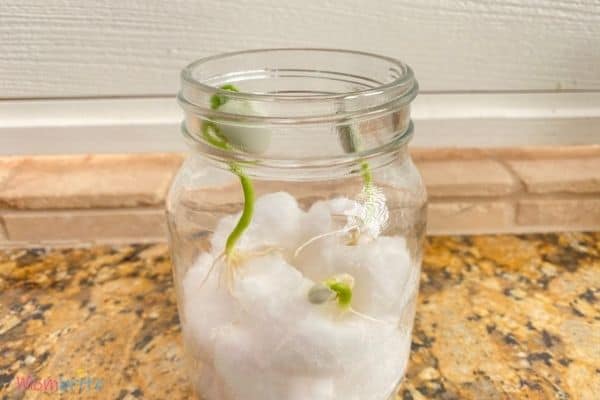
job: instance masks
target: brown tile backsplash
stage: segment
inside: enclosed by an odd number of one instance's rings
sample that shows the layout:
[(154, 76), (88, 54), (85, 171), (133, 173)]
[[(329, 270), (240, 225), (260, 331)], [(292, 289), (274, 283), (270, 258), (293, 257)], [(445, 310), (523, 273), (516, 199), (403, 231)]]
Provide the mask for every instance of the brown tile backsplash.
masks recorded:
[(508, 161), (508, 164), (524, 183), (528, 192), (535, 193), (569, 192), (576, 193), (600, 193), (600, 157), (592, 158), (548, 160), (516, 160)]
[[(414, 149), (412, 153), (425, 181), (430, 197), (428, 229), (430, 234), (442, 234), (555, 231), (560, 230), (600, 230), (600, 146), (574, 146), (551, 148), (485, 149)], [(26, 242), (165, 240), (165, 222), (162, 208), (170, 181), (184, 158), (180, 153), (140, 154), (10, 157), (0, 158), (0, 246)]]
[(496, 201), (474, 202), (455, 202), (449, 201), (440, 203), (434, 202), (430, 203), (428, 207), (428, 230), (437, 234), (474, 233), (486, 231), (491, 232), (502, 232), (510, 230), (514, 216), (514, 207), (509, 202)]
[(84, 241), (105, 240), (113, 238), (120, 241), (127, 239), (152, 238), (159, 240), (165, 237), (166, 233), (165, 220), (165, 211), (161, 208), (151, 208), (145, 209), (135, 208), (130, 209), (78, 210), (43, 212), (45, 211), (21, 211), (4, 213), (3, 218), (10, 240), (21, 241), (60, 241), (78, 239)]
[(561, 227), (577, 226), (581, 229), (596, 230), (600, 229), (600, 193), (597, 198), (571, 199), (528, 199), (519, 201), (517, 208), (517, 224), (527, 226), (538, 226), (543, 225)]
[(515, 192), (518, 188), (517, 182), (502, 164), (494, 160), (448, 160), (446, 161), (417, 161), (416, 163), (426, 183), (428, 192), (430, 198), (463, 196), (485, 196), (485, 197), (506, 195)]
[(29, 157), (0, 159), (0, 205), (10, 208), (23, 209), (54, 209), (79, 208), (153, 206), (162, 204), (171, 179), (182, 161), (183, 156), (179, 154), (140, 154), (138, 155), (90, 155)]

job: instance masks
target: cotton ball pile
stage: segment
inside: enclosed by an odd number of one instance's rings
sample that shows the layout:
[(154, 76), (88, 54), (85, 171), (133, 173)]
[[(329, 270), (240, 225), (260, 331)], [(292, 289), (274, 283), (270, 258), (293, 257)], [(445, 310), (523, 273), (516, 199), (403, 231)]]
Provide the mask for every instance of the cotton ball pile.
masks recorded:
[[(197, 261), (193, 268), (189, 270), (183, 282), (183, 289), (185, 296), (185, 308), (191, 312), (184, 314), (185, 318), (182, 323), (188, 330), (189, 335), (196, 340), (192, 344), (198, 354), (202, 355), (203, 360), (212, 360), (213, 351), (212, 346), (217, 331), (222, 327), (229, 324), (239, 313), (238, 307), (229, 293), (225, 290), (221, 290), (218, 273), (207, 275), (215, 258), (208, 254), (202, 254)], [(201, 318), (195, 313), (201, 311)]]
[[(407, 301), (401, 304), (399, 291), (416, 289), (406, 287), (411, 265), (403, 238), (381, 236), (356, 246), (347, 246), (339, 236), (326, 234), (345, 225), (337, 216), (350, 207), (356, 207), (355, 202), (345, 199), (316, 203), (306, 212), (302, 211), (293, 197), (285, 192), (264, 195), (256, 201), (254, 219), (238, 243), (240, 253), (270, 246), (276, 247), (280, 250), (246, 259), (238, 271), (230, 294), (227, 285), (218, 283), (223, 266), (219, 264), (208, 274), (214, 259), (222, 253), (227, 238), (240, 215), (224, 217), (219, 223), (213, 236), (211, 254), (202, 254), (184, 277), (183, 328), (187, 348), (202, 365), (201, 370), (193, 371), (196, 387), (207, 400), (261, 400), (298, 399), (331, 400), (339, 398), (354, 400), (380, 400), (389, 395), (402, 375), (408, 358), (411, 337), (407, 329), (399, 329), (398, 322)], [(339, 273), (349, 273), (356, 279), (352, 307), (371, 318), (364, 318), (342, 310), (334, 303), (315, 305), (308, 301), (307, 294), (313, 284)], [(316, 235), (326, 235), (315, 241), (294, 257), (295, 249)]]
[(183, 281), (184, 305), (184, 311), (181, 322), (186, 351), (192, 354), (193, 359), (190, 365), (194, 372), (193, 383), (209, 400), (224, 399), (221, 378), (213, 368), (215, 340), (218, 336), (219, 331), (228, 326), (235, 317), (237, 312), (232, 297), (226, 292), (219, 289), (219, 279), (218, 274), (207, 275), (215, 258), (208, 254), (202, 254), (191, 269), (187, 273)]
[[(250, 225), (238, 241), (236, 248), (241, 251), (250, 251), (268, 247), (277, 247), (289, 251), (297, 246), (302, 239), (300, 226), (303, 213), (294, 197), (284, 192), (275, 192), (263, 196), (256, 200), (253, 219)], [(219, 222), (211, 239), (212, 253), (217, 255), (223, 252), (227, 238), (237, 223), (241, 213), (224, 217)]]

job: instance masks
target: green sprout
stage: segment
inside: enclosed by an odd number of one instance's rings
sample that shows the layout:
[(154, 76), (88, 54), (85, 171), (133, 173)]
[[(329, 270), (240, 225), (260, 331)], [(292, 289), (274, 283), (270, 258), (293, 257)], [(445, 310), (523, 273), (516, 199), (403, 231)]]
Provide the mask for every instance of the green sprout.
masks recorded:
[[(345, 125), (338, 128), (338, 136), (343, 148), (346, 153), (354, 153), (360, 150), (360, 139), (353, 128), (349, 125)], [(366, 188), (371, 188), (373, 185), (373, 180), (371, 170), (369, 165), (367, 161), (362, 161), (360, 165), (360, 170), (363, 181)]]
[(253, 216), (255, 197), (252, 181), (248, 178), (238, 166), (232, 164), (231, 169), (239, 178), (243, 190), (244, 200), (244, 205), (242, 213), (236, 225), (226, 240), (225, 253), (226, 255), (230, 255), (234, 250), (237, 242), (250, 224)]
[[(348, 234), (347, 245), (357, 245), (362, 231), (368, 231), (368, 225), (379, 225), (380, 221), (378, 217), (382, 214), (381, 209), (384, 204), (380, 200), (383, 196), (381, 190), (375, 186), (370, 166), (367, 161), (361, 159), (360, 166), (360, 172), (363, 182), (363, 187), (360, 195), (364, 200), (364, 208), (365, 212), (359, 221), (354, 223), (350, 226), (330, 231), (311, 237), (299, 246), (294, 253), (295, 258), (307, 247), (318, 240), (331, 236), (341, 234)], [(357, 153), (360, 149), (360, 138), (352, 127), (348, 125), (338, 126), (338, 136), (343, 149), (347, 153)]]
[[(215, 265), (223, 258), (226, 260), (228, 267), (236, 267), (240, 262), (235, 253), (237, 243), (249, 226), (252, 220), (254, 212), (255, 197), (253, 185), (252, 181), (244, 172), (240, 165), (232, 161), (229, 166), (231, 171), (238, 176), (242, 187), (244, 199), (244, 204), (241, 216), (233, 229), (227, 238), (224, 251), (215, 261), (204, 281), (207, 279)], [(232, 150), (232, 146), (227, 139), (222, 133), (218, 125), (213, 122), (204, 122), (201, 131), (203, 138), (210, 144), (218, 148), (225, 150)], [(226, 95), (220, 94), (214, 94), (210, 100), (212, 110), (217, 110), (229, 100)], [(235, 86), (228, 84), (220, 87), (220, 89), (235, 92), (239, 91)], [(234, 268), (228, 268), (229, 285), (231, 290), (231, 282), (233, 279)]]
[[(232, 162), (230, 165), (230, 170), (239, 177), (243, 191), (244, 199), (244, 205), (242, 213), (236, 225), (227, 238), (224, 253), (225, 257), (228, 258), (233, 254), (236, 244), (250, 224), (253, 216), (255, 198), (252, 180), (245, 174), (240, 166)], [(230, 150), (231, 146), (223, 135), (222, 135), (218, 126), (211, 122), (203, 124), (202, 131), (203, 137), (211, 144), (224, 150)], [(226, 103), (229, 99), (225, 95), (219, 94), (214, 94), (210, 100), (212, 109), (216, 110)], [(235, 92), (240, 92), (237, 88), (230, 84), (220, 86), (220, 89)]]
[(347, 308), (351, 306), (352, 297), (353, 289), (349, 283), (333, 280), (328, 280), (324, 283), (335, 293), (335, 297), (337, 302), (339, 306), (343, 308)]
[(357, 311), (352, 307), (353, 291), (355, 282), (354, 277), (348, 274), (337, 274), (321, 282), (315, 283), (310, 289), (308, 293), (308, 299), (311, 304), (319, 305), (335, 301), (338, 307), (344, 312), (348, 312), (369, 321), (388, 324), (389, 322), (372, 317)]
[[(381, 189), (377, 188), (373, 181), (373, 175), (369, 163), (363, 159), (360, 162), (360, 172), (363, 182), (363, 187), (360, 196), (364, 205), (365, 212), (360, 221), (347, 230), (350, 235), (350, 239), (346, 244), (353, 245), (358, 244), (358, 240), (362, 231), (367, 231), (374, 225), (379, 225), (383, 222), (380, 217), (384, 214), (381, 207), (385, 207), (385, 203), (381, 201), (384, 197)], [(359, 152), (361, 147), (360, 138), (354, 128), (348, 125), (345, 125), (338, 128), (338, 133), (341, 144), (346, 153), (354, 153)]]

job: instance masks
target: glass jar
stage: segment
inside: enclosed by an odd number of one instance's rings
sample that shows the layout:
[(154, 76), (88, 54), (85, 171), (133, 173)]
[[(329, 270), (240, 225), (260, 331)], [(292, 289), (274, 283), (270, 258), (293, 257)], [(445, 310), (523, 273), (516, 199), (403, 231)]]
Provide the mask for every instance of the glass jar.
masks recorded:
[(230, 53), (196, 61), (183, 70), (179, 102), (186, 114), (181, 130), (193, 150), (174, 180), (168, 196), (167, 208), (175, 285), (188, 369), (196, 392), (205, 400), (384, 400), (393, 395), (405, 371), (409, 356), (425, 226), (426, 191), (406, 148), (413, 131), (408, 107), (418, 90), (411, 68), (394, 59), (361, 52), (318, 49), (272, 49)]

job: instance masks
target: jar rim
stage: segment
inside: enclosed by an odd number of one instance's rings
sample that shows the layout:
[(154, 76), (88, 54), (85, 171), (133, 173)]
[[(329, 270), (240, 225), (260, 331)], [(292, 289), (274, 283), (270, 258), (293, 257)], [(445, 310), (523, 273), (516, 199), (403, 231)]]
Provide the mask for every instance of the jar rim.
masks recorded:
[[(308, 47), (291, 47), (289, 48), (273, 48), (253, 49), (222, 53), (201, 58), (188, 64), (181, 72), (182, 85), (212, 93), (225, 94), (231, 99), (265, 101), (305, 102), (318, 101), (342, 101), (349, 98), (364, 97), (378, 95), (383, 95), (387, 92), (396, 92), (401, 89), (400, 93), (394, 93), (397, 101), (401, 96), (407, 103), (416, 97), (418, 86), (412, 69), (406, 64), (395, 58), (368, 52), (344, 49)], [(247, 92), (243, 91), (235, 92), (227, 91), (219, 87), (208, 84), (194, 77), (194, 71), (201, 66), (216, 61), (234, 57), (262, 53), (277, 53), (279, 52), (321, 52), (335, 54), (356, 55), (387, 62), (399, 68), (402, 73), (391, 81), (368, 88), (331, 94), (331, 93), (322, 94), (298, 95)]]
[[(338, 173), (342, 176), (357, 172), (357, 162), (367, 161), (372, 169), (376, 169), (391, 163), (400, 154), (405, 154), (406, 146), (412, 138), (414, 131), (414, 126), (411, 120), (406, 130), (389, 141), (378, 146), (353, 153), (315, 157), (293, 158), (285, 158), (273, 156), (255, 155), (229, 151), (217, 148), (197, 139), (185, 128), (185, 124), (182, 124), (182, 131), (188, 144), (209, 162), (224, 169), (230, 169), (232, 162), (243, 165), (249, 177), (271, 176), (273, 171), (278, 171), (285, 176), (296, 179), (300, 177), (311, 179), (318, 175), (331, 176), (333, 171)], [(312, 175), (306, 175), (307, 171), (311, 171)]]
[[(229, 159), (240, 157), (239, 163), (258, 159), (283, 168), (290, 159), (294, 163), (330, 160), (332, 156), (343, 156), (345, 160), (368, 156), (370, 151), (391, 150), (410, 138), (409, 129), (410, 102), (417, 95), (418, 85), (411, 68), (394, 58), (359, 51), (318, 48), (276, 48), (238, 51), (211, 56), (192, 62), (182, 72), (182, 86), (177, 98), (186, 115), (182, 128), (184, 136), (201, 152)], [(222, 155), (214, 144), (207, 145), (211, 125), (228, 132), (239, 142)], [(355, 132), (356, 139), (352, 151), (344, 147), (347, 132)], [(245, 139), (252, 134), (257, 135), (257, 147), (247, 152)], [(225, 85), (234, 85), (237, 90), (227, 90)], [(265, 144), (268, 136), (268, 149), (260, 147)]]

